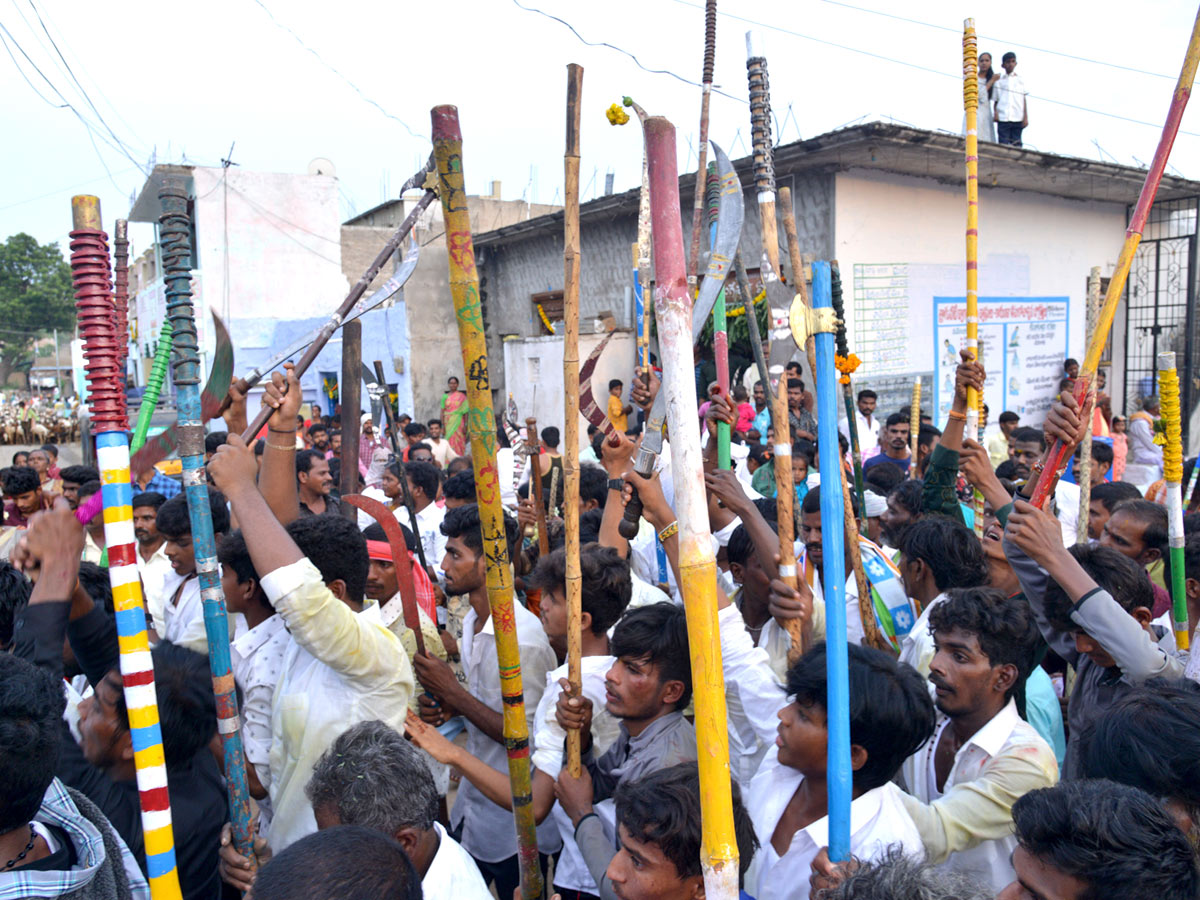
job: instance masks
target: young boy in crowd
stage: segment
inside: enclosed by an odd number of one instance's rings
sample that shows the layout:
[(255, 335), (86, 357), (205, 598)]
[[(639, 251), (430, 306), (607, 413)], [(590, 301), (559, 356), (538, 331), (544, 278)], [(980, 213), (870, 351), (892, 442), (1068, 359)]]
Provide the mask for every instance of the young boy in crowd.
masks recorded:
[[(179, 494), (162, 504), (156, 515), (156, 527), (165, 540), (165, 552), (175, 575), (165, 583), (165, 601), (162, 606), (163, 630), (158, 637), (207, 655), (208, 645), (199, 578), (194, 551), (191, 523), (186, 495)], [(214, 537), (218, 542), (229, 529), (230, 519), (225, 497), (220, 491), (210, 487), (208, 493)], [(237, 616), (229, 615), (231, 639), (238, 627)]]

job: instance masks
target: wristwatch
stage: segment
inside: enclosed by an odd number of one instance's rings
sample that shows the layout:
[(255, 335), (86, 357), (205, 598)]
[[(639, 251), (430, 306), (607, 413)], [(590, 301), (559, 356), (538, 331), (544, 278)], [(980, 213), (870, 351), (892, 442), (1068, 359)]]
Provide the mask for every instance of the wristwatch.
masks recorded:
[(622, 491), (626, 483), (622, 478), (610, 478), (607, 482), (607, 486), (609, 490)]

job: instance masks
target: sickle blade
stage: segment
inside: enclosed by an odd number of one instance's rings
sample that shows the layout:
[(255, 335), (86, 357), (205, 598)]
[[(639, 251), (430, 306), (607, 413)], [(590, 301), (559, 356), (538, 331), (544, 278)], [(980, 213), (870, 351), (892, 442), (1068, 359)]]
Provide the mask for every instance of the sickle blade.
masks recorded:
[(699, 293), (694, 305), (692, 318), (693, 344), (697, 342), (701, 332), (712, 311), (720, 291), (724, 286), (739, 244), (744, 218), (744, 203), (742, 187), (732, 164), (725, 153), (715, 142), (710, 142), (714, 151), (720, 182), (716, 234), (709, 256), (708, 264)]
[(611, 332), (591, 351), (579, 373), (580, 382), (583, 386), (580, 393), (580, 412), (584, 415), (588, 422), (595, 426), (607, 437), (613, 432), (613, 427), (605, 411), (596, 404), (592, 388), (591, 378), (599, 358), (614, 334)]
[[(201, 416), (207, 421), (218, 414), (232, 378), (234, 363), (233, 347), (226, 325), (216, 312), (210, 310), (214, 323), (215, 347), (208, 378), (201, 395)], [(177, 448), (178, 426), (174, 422), (163, 431), (146, 441), (142, 448), (132, 456), (130, 464), (131, 475), (139, 475), (167, 457)]]
[(411, 564), (406, 543), (399, 523), (389, 509), (376, 499), (360, 494), (342, 495), (342, 501), (372, 516), (383, 529), (390, 545), (396, 570), (405, 624), (414, 633), (418, 654), (427, 655), (421, 627)]

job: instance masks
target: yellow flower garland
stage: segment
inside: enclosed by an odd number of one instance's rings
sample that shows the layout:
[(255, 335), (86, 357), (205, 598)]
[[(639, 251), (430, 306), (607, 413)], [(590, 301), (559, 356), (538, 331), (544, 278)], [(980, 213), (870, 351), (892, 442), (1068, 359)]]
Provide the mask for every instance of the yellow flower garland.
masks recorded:
[(556, 332), (552, 324), (548, 318), (541, 303), (536, 304), (536, 305), (540, 319), (550, 334), (554, 335)]
[(850, 376), (861, 364), (861, 360), (854, 354), (852, 353), (847, 357), (835, 354), (835, 365), (838, 371), (844, 374), (839, 378), (839, 384), (850, 384)]
[(625, 125), (629, 120), (629, 116), (620, 105), (614, 102), (606, 111), (606, 116), (611, 125)]

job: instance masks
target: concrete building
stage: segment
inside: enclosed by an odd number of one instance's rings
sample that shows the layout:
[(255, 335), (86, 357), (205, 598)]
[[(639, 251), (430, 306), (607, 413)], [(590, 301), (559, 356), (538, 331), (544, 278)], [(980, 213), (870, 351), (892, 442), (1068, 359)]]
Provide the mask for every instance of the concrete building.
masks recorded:
[[(803, 254), (814, 259), (838, 259), (842, 278), (851, 348), (864, 361), (855, 381), (887, 389), (921, 374), (940, 419), (948, 405), (956, 352), (965, 335), (965, 248), (964, 139), (958, 135), (871, 122), (775, 148), (777, 185), (791, 187)], [(1129, 167), (986, 143), (980, 146), (980, 294), (984, 364), (990, 369), (986, 399), (994, 417), (1004, 408), (1021, 412), (1023, 423), (1039, 424), (1061, 376), (1063, 358), (1085, 354), (1086, 281), (1093, 265), (1111, 275), (1145, 171)], [(1195, 310), (1200, 182), (1169, 176), (1163, 180), (1105, 356), (1114, 411), (1132, 411), (1152, 387), (1156, 352), (1176, 350), (1193, 447), (1200, 436), (1197, 342), (1200, 326)], [(555, 213), (484, 232), (476, 222), (475, 246), (486, 297), (490, 357), (494, 360), (536, 357), (542, 351), (518, 347), (548, 334), (539, 314), (561, 300), (563, 214)], [(595, 199), (581, 207), (581, 317), (585, 334), (594, 319), (608, 313), (620, 329), (632, 328), (631, 245), (636, 237), (637, 190)], [(761, 255), (758, 207), (752, 185), (750, 158), (735, 163), (747, 194), (741, 253), (751, 268)], [(493, 384), (517, 388), (530, 404), (527, 374), (507, 372), (492, 363)], [(690, 233), (691, 175), (681, 178), (685, 235)], [(561, 425), (561, 402), (547, 405), (538, 423)], [(626, 381), (634, 363), (628, 349), (620, 367)]]

